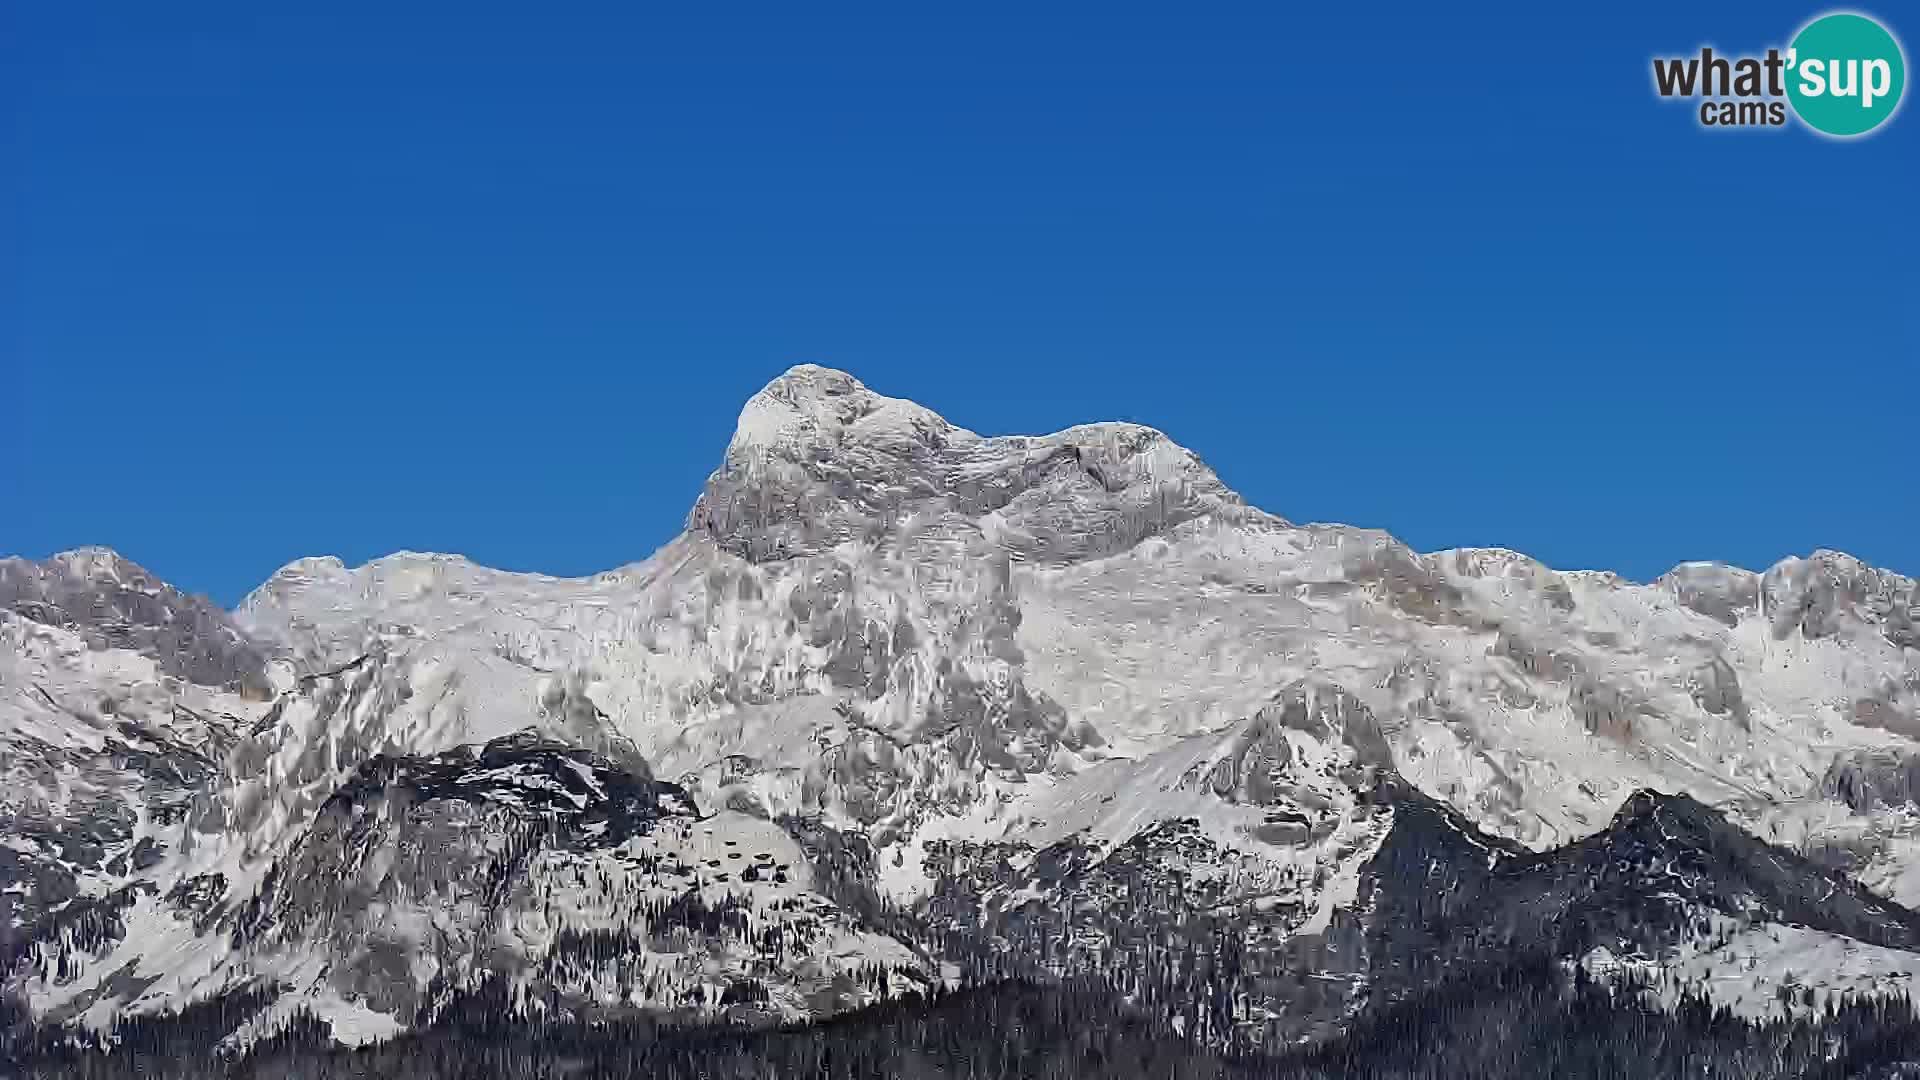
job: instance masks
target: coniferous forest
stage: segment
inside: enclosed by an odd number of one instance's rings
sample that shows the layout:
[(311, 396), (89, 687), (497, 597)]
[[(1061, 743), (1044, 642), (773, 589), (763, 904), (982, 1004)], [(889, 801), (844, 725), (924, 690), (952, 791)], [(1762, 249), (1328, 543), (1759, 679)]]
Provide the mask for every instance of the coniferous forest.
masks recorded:
[(756, 1031), (664, 1027), (644, 1020), (592, 1024), (515, 1019), (486, 991), (459, 999), (435, 1024), (384, 1043), (349, 1050), (333, 1043), (324, 1023), (300, 1015), (241, 1054), (221, 1051), (216, 1041), (266, 1002), (266, 996), (235, 995), (167, 1017), (123, 1022), (109, 1048), (86, 1047), (30, 1030), (17, 1012), (9, 1016), (6, 1074), (28, 1080), (102, 1080), (219, 1077), (234, 1080), (445, 1080), (648, 1077), (663, 1080), (760, 1080), (764, 1078), (1121, 1078), (1125, 1080), (1291, 1080), (1563, 1077), (1734, 1080), (1920, 1077), (1920, 1027), (1906, 998), (1834, 1000), (1814, 1011), (1754, 1023), (1689, 995), (1675, 1008), (1660, 1008), (1631, 985), (1601, 986), (1544, 958), (1491, 963), (1362, 1019), (1336, 1041), (1277, 1055), (1229, 1056), (1210, 1051), (1125, 1007), (1106, 987), (1083, 983), (1008, 982), (911, 995), (811, 1025)]

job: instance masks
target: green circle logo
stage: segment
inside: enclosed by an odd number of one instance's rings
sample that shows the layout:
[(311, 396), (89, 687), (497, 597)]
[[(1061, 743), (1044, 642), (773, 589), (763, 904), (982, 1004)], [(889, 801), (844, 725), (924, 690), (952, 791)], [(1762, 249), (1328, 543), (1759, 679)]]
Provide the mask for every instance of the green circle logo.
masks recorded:
[(1903, 51), (1894, 36), (1875, 20), (1859, 14), (1835, 12), (1813, 20), (1795, 36), (1788, 53), (1788, 99), (1799, 118), (1815, 130), (1831, 136), (1848, 137), (1864, 134), (1884, 123), (1897, 109), (1904, 90), (1905, 68)]

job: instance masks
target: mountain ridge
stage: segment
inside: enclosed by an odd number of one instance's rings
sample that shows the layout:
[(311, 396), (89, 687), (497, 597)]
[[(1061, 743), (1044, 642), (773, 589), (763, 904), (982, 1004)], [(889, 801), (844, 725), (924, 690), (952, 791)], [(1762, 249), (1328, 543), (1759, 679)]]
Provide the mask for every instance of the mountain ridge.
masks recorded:
[[(1893, 905), (1920, 903), (1920, 846), (1903, 756), (1920, 752), (1920, 648), (1912, 580), (1825, 550), (1757, 572), (1688, 562), (1644, 586), (1598, 571), (1555, 571), (1505, 548), (1415, 553), (1380, 530), (1293, 523), (1247, 505), (1192, 453), (1142, 425), (1082, 425), (1046, 436), (978, 436), (831, 369), (796, 367), (750, 400), (683, 533), (644, 560), (578, 579), (492, 570), (457, 556), (401, 552), (352, 568), (327, 555), (289, 562), (228, 615), (192, 603), (100, 548), (43, 564), (0, 563), (0, 671), (0, 743), (9, 760), (0, 859), (28, 889), (5, 896), (7, 948), (34, 958), (3, 977), (35, 1017), (107, 1030), (121, 1017), (249, 987), (281, 987), (255, 1033), (309, 1009), (348, 1039), (390, 1036), (430, 1003), (498, 979), (524, 1007), (812, 1018), (959, 974), (1098, 972), (1126, 983), (1129, 956), (1152, 978), (1131, 991), (1172, 1012), (1187, 1036), (1224, 1045), (1337, 1035), (1382, 987), (1472, 941), (1511, 934), (1581, 964), (1594, 949), (1708, 973), (1721, 947), (1767, 956), (1860, 947), (1894, 973), (1915, 943)], [(555, 825), (603, 796), (610, 770), (671, 786), (694, 808), (602, 844)], [(1403, 824), (1455, 852), (1445, 880), (1487, 898), (1479, 937), (1450, 938), (1422, 906), (1433, 852), (1393, 839)], [(242, 668), (168, 674), (165, 643), (184, 640)], [(120, 931), (72, 936), (59, 914), (111, 899)], [(1659, 916), (1639, 938), (1604, 914), (1606, 896)], [(259, 899), (292, 873), (320, 907)], [(1843, 870), (1867, 883), (1803, 902), (1798, 892)], [(1694, 883), (1659, 899), (1660, 866), (1686, 865)], [(1792, 913), (1830, 929), (1765, 938)], [(1631, 832), (1670, 819), (1704, 842)], [(1165, 974), (1177, 947), (1215, 965)], [(1774, 871), (1767, 839), (1800, 853)]]

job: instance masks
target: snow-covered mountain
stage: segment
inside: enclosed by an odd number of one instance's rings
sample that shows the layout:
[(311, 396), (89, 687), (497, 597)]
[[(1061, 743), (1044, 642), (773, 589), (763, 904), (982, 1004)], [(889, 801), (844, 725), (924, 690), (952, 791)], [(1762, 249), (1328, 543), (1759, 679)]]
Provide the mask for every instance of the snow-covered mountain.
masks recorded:
[(802, 366), (755, 394), (680, 535), (646, 560), (582, 580), (504, 573), (453, 556), (402, 553), (352, 569), (329, 557), (288, 564), (227, 617), (103, 550), (0, 564), (0, 876), (7, 987), (43, 1022), (93, 1024), (241, 990), (265, 991), (238, 1040), (303, 1007), (355, 1040), (428, 1020), (452, 997), (486, 983), (528, 1013), (650, 1010), (685, 1017), (816, 1016), (930, 981), (993, 972), (1097, 972), (1205, 1038), (1259, 1042), (1315, 1037), (1473, 946), (1541, 949), (1600, 969), (1644, 962), (1706, 975), (1714, 950), (1870, 949), (1920, 960), (1920, 827), (1920, 597), (1910, 579), (1825, 551), (1762, 571), (1689, 563), (1646, 585), (1485, 548), (1418, 554), (1379, 530), (1291, 522), (1248, 506), (1191, 453), (1144, 426), (1099, 423), (1040, 437), (980, 436), (830, 369)]

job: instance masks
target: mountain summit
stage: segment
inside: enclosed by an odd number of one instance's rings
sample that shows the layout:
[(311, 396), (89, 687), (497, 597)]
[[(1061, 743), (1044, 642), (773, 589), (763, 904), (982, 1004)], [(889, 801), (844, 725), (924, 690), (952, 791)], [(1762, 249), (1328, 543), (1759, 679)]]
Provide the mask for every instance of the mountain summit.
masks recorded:
[(748, 400), (720, 468), (712, 475), (688, 519), (688, 531), (707, 534), (726, 550), (754, 562), (819, 553), (840, 544), (894, 542), (928, 529), (981, 542), (1027, 560), (1058, 564), (1111, 554), (1193, 518), (1219, 513), (1247, 516), (1245, 505), (1193, 454), (1152, 429), (1130, 424), (1089, 424), (1047, 436), (983, 438), (914, 403), (877, 394), (845, 372), (805, 364), (789, 370)]

